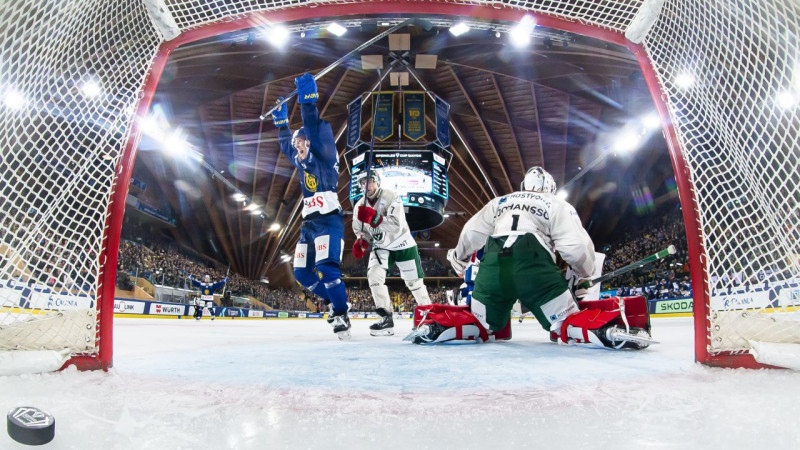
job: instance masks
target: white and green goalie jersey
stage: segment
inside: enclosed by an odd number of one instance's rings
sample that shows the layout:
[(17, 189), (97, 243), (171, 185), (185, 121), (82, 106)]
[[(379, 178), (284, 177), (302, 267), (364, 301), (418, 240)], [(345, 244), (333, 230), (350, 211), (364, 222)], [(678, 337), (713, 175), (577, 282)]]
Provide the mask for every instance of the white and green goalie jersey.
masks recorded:
[(520, 191), (493, 199), (464, 225), (454, 256), (459, 260), (466, 261), (476, 251), (484, 246), (488, 237), (512, 236), (532, 233), (537, 239), (551, 254), (555, 262), (555, 250), (568, 263), (579, 276), (588, 277), (593, 273), (595, 256), (593, 242), (583, 227), (576, 211), (569, 203), (549, 193)]

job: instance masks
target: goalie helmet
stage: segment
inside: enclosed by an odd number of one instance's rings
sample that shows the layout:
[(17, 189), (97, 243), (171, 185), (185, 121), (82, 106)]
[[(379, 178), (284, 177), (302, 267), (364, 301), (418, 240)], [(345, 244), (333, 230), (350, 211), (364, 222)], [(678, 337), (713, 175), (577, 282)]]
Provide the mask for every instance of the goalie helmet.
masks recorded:
[(554, 193), (556, 190), (556, 184), (552, 176), (540, 166), (536, 166), (529, 169), (526, 173), (520, 188), (525, 191), (529, 191), (543, 193)]

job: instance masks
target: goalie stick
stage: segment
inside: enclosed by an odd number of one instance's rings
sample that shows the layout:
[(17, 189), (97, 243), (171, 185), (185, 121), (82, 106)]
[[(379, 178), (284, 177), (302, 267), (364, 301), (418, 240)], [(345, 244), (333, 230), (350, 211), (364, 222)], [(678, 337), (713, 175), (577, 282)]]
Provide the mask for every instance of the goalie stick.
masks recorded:
[(601, 276), (590, 281), (590, 286), (600, 283), (637, 269), (656, 261), (678, 253), (674, 245), (669, 245), (667, 248), (640, 260)]

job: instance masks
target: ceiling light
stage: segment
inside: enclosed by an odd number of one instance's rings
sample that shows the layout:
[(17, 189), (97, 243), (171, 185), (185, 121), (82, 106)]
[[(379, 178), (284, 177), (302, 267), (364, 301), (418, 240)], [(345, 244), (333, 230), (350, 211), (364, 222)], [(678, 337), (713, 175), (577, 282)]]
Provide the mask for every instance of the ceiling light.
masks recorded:
[(782, 109), (786, 110), (790, 109), (794, 107), (798, 104), (798, 98), (791, 90), (786, 90), (779, 93), (776, 99), (777, 105)]
[(694, 76), (690, 73), (685, 73), (680, 74), (676, 77), (674, 81), (677, 86), (684, 89), (691, 87), (694, 83)]
[(450, 216), (450, 214), (444, 214), (443, 218), (444, 217), (445, 218), (449, 218)]
[(531, 16), (525, 15), (522, 20), (509, 31), (509, 37), (512, 44), (516, 47), (522, 47), (527, 46), (530, 42), (532, 33), (535, 26), (535, 22)]
[(269, 229), (271, 231), (276, 231), (280, 230), (281, 226), (278, 222), (273, 222)]
[(178, 156), (186, 154), (189, 150), (189, 145), (180, 129), (168, 135), (164, 140), (162, 144), (162, 149), (164, 152), (173, 156)]
[(288, 29), (281, 25), (276, 25), (271, 27), (267, 32), (266, 30), (264, 36), (269, 43), (274, 46), (280, 48), (284, 46), (290, 37), (290, 33)]
[(439, 247), (440, 245), (439, 241), (438, 243), (437, 241), (434, 245), (435, 247)]
[(92, 80), (88, 80), (81, 86), (81, 90), (85, 97), (92, 98), (98, 96), (101, 92), (101, 87), (96, 81)]
[(244, 194), (240, 193), (236, 193), (232, 195), (232, 199), (233, 197), (234, 201), (239, 202), (243, 201), (247, 198), (246, 197)]
[(347, 29), (339, 24), (335, 22), (332, 22), (327, 28), (327, 30), (337, 36), (341, 36), (345, 34), (347, 31)]
[(469, 31), (470, 27), (464, 23), (462, 22), (461, 22), (451, 27), (450, 27), (449, 31), (455, 36), (459, 36)]
[(655, 130), (661, 127), (661, 122), (659, 117), (657, 113), (653, 112), (645, 116), (642, 120), (643, 125), (650, 130)]
[(390, 26), (390, 22), (381, 22), (381, 24), (379, 25), (384, 26)]
[(630, 153), (638, 147), (641, 138), (640, 135), (630, 130), (626, 130), (619, 134), (617, 138), (614, 146), (614, 150), (620, 153)]
[(13, 109), (18, 109), (22, 107), (26, 102), (24, 97), (18, 92), (14, 90), (8, 90), (5, 94), (3, 99), (4, 103), (8, 108)]

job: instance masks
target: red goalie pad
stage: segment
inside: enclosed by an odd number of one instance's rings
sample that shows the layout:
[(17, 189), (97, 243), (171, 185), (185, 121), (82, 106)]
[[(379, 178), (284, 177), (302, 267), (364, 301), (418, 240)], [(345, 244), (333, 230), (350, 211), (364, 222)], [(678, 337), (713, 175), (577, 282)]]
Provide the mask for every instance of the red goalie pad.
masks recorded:
[[(630, 327), (641, 328), (650, 332), (651, 328), (649, 319), (648, 304), (646, 299), (642, 296), (635, 296), (631, 297), (612, 297), (607, 299), (584, 301), (578, 302), (580, 310), (589, 310), (616, 311), (624, 309), (625, 316)], [(625, 305), (620, 309), (620, 301)]]
[[(467, 325), (474, 325), (478, 327), (480, 333), (480, 337), (485, 343), (488, 339), (489, 333), (471, 312), (469, 306), (463, 305), (454, 305), (432, 304), (430, 305), (423, 305), (415, 307), (414, 320), (414, 326), (417, 327), (421, 324), (437, 323), (447, 328), (455, 327), (457, 339), (461, 339), (461, 327)], [(509, 323), (501, 330), (493, 334), (495, 340), (507, 340), (511, 338), (510, 319)]]
[[(626, 320), (629, 327), (645, 329), (649, 334), (651, 328), (650, 326), (647, 302), (643, 295), (633, 297), (615, 297), (599, 300), (584, 301), (578, 302), (580, 311), (567, 317), (561, 328), (560, 338), (565, 344), (568, 340), (567, 328), (570, 326), (582, 329), (584, 333), (584, 342), (588, 342), (588, 330), (596, 330), (613, 323), (621, 328), (626, 328), (625, 323)], [(624, 321), (622, 315), (624, 311), (625, 319)]]

